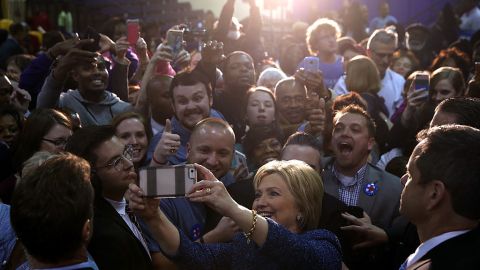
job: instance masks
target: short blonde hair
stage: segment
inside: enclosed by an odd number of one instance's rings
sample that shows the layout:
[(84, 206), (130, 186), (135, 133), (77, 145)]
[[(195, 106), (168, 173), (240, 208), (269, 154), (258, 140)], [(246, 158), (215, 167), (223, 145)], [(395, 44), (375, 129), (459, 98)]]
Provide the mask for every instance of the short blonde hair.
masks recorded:
[(374, 62), (367, 56), (360, 55), (354, 57), (348, 62), (346, 70), (346, 77), (345, 81), (346, 85), (348, 91), (353, 91), (359, 93), (369, 92), (370, 93), (379, 93), (381, 86), (381, 82), (379, 72)]
[(277, 174), (284, 180), (296, 203), (304, 218), (304, 223), (300, 224), (301, 230), (308, 230), (317, 229), (321, 215), (322, 207), (322, 203), (324, 191), (322, 178), (315, 170), (302, 161), (294, 160), (290, 160), (288, 161), (272, 161), (260, 167), (255, 176), (253, 183), (256, 190), (263, 179), (268, 175)]
[(317, 52), (318, 38), (320, 31), (330, 31), (334, 33), (337, 40), (341, 34), (341, 30), (339, 25), (336, 21), (326, 18), (320, 18), (308, 27), (306, 34), (306, 40), (310, 54), (314, 54)]

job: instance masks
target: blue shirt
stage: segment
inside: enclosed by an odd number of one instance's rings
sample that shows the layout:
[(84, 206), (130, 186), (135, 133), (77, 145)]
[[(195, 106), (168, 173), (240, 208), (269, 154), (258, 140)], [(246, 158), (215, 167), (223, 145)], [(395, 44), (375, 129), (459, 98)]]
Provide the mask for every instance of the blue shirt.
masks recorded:
[(16, 236), (10, 222), (10, 206), (6, 205), (7, 204), (0, 203), (0, 269), (3, 269), (7, 262), (16, 243)]

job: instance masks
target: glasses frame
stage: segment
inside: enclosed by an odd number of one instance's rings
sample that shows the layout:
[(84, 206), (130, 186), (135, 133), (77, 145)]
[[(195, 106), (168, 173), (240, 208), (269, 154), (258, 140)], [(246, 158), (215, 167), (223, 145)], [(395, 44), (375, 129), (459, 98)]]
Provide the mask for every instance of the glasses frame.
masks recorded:
[(95, 169), (97, 170), (105, 168), (112, 167), (117, 171), (119, 172), (125, 169), (125, 163), (121, 161), (127, 161), (131, 163), (133, 159), (133, 148), (131, 145), (127, 145), (121, 155), (116, 158), (107, 164), (102, 166), (96, 167)]

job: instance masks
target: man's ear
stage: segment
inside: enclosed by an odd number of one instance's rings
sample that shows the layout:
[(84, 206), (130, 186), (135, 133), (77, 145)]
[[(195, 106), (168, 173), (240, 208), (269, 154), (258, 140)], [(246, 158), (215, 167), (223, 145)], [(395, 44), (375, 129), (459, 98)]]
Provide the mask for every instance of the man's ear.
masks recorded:
[(431, 210), (439, 206), (446, 198), (448, 194), (448, 192), (443, 182), (438, 180), (434, 180), (429, 183), (428, 182), (428, 187), (425, 192), (428, 197), (428, 199), (427, 210)]
[(69, 73), (70, 77), (76, 82), (78, 82), (79, 77), (78, 72), (74, 69), (75, 70), (71, 70)]
[(87, 219), (82, 228), (82, 239), (84, 243), (88, 243), (89, 242), (93, 232), (92, 220), (91, 219)]
[(368, 141), (368, 150), (371, 151), (375, 143), (375, 139), (374, 137), (370, 137)]

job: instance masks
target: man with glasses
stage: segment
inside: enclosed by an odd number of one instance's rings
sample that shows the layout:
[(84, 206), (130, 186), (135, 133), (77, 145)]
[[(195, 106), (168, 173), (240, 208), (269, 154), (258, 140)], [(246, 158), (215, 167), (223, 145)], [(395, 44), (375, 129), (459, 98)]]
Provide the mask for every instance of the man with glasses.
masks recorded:
[(393, 54), (397, 48), (398, 44), (398, 38), (397, 34), (390, 30), (380, 29), (374, 32), (370, 37), (367, 44), (367, 51), (368, 55), (375, 63), (378, 69), (381, 79), (382, 77), (381, 89), (378, 93), (379, 96), (383, 97), (384, 101), (389, 113), (389, 117), (393, 115), (397, 108), (402, 104), (403, 100), (402, 93), (405, 80), (402, 76), (398, 74), (389, 68)]
[(94, 211), (94, 232), (88, 250), (97, 263), (100, 269), (148, 269), (152, 268), (152, 262), (145, 238), (135, 218), (129, 211), (124, 195), (130, 183), (135, 183), (137, 177), (131, 160), (132, 156), (131, 149), (123, 144), (115, 135), (115, 130), (110, 126), (90, 126), (81, 129), (74, 134), (69, 141), (66, 150), (86, 159), (91, 165), (91, 180), (95, 190)]

